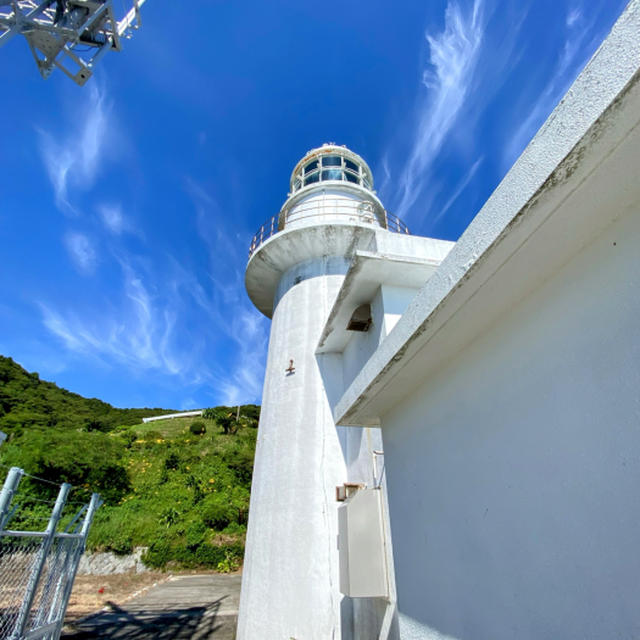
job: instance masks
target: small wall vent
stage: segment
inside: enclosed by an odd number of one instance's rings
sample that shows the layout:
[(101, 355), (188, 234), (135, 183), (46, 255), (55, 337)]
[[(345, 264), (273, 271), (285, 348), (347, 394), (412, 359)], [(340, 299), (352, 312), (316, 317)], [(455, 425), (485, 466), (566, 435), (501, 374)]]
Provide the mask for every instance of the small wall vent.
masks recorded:
[(359, 483), (343, 483), (345, 484), (336, 487), (336, 501), (343, 502), (349, 498), (353, 495), (359, 490), (365, 488), (365, 484)]
[(371, 314), (371, 308), (369, 303), (363, 304), (356, 308), (351, 317), (346, 330), (365, 332), (369, 329), (372, 323)]

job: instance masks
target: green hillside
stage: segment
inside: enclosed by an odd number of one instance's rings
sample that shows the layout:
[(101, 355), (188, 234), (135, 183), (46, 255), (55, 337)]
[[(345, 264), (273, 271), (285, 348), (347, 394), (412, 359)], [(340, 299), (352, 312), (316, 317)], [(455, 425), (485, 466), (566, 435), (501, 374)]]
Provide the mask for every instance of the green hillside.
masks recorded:
[(59, 387), (53, 383), (40, 380), (38, 373), (29, 373), (11, 359), (0, 355), (0, 430), (10, 435), (34, 427), (59, 427), (63, 429), (87, 428), (100, 431), (107, 431), (119, 425), (134, 425), (140, 423), (143, 417), (172, 413), (172, 410), (155, 408), (133, 409), (119, 409), (97, 399), (88, 399)]
[[(141, 417), (168, 412), (160, 409), (117, 409), (106, 403), (68, 392), (27, 372), (11, 360), (0, 356), (0, 429), (9, 434), (8, 442), (0, 448), (0, 480), (10, 465), (20, 466), (29, 473), (56, 482), (68, 481), (75, 486), (70, 498), (77, 502), (85, 501), (94, 490), (106, 500), (96, 515), (88, 543), (90, 549), (127, 553), (137, 546), (150, 547), (144, 561), (154, 567), (204, 567), (227, 571), (238, 567), (242, 559), (259, 412), (259, 406), (248, 405), (237, 408), (219, 407), (207, 410), (203, 419), (181, 418), (142, 424)], [(25, 478), (21, 485), (21, 518), (11, 526), (38, 527), (47, 511), (46, 501), (55, 498), (55, 487)]]

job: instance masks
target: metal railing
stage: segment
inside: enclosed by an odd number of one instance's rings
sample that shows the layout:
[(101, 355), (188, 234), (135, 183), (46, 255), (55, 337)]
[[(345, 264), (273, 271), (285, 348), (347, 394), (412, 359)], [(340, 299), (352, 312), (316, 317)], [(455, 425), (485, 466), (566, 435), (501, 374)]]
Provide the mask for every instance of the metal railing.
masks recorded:
[(252, 238), (249, 249), (249, 258), (268, 239), (285, 228), (289, 224), (310, 218), (317, 219), (320, 223), (323, 217), (330, 219), (337, 217), (354, 218), (361, 222), (370, 223), (377, 223), (383, 228), (393, 232), (410, 234), (409, 227), (398, 217), (389, 213), (381, 207), (370, 201), (353, 201), (344, 199), (332, 198), (321, 200), (314, 200), (283, 209), (280, 213), (273, 216), (261, 226)]
[[(21, 478), (27, 474), (21, 468), (13, 467), (8, 472), (0, 494), (0, 638), (10, 640), (33, 640), (37, 639), (56, 640), (60, 637), (68, 602), (79, 562), (85, 548), (86, 540), (93, 517), (101, 502), (99, 494), (93, 494), (88, 504), (82, 505), (75, 514), (63, 515), (65, 506), (74, 506), (67, 499), (72, 486), (66, 483), (61, 485), (50, 514), (44, 518), (49, 520), (44, 531), (8, 529), (10, 520), (19, 518), (21, 501), (16, 495)], [(31, 497), (24, 497), (24, 501), (35, 500), (43, 504), (49, 501)]]

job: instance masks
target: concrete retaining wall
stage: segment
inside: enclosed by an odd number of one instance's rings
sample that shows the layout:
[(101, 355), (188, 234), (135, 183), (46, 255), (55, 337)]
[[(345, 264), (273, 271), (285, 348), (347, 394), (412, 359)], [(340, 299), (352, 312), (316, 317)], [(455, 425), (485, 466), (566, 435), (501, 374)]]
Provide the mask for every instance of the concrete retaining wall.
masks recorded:
[(137, 547), (132, 554), (122, 556), (109, 552), (85, 553), (82, 557), (78, 569), (78, 575), (106, 575), (128, 573), (143, 573), (151, 570), (141, 560), (142, 555), (147, 551), (147, 547)]

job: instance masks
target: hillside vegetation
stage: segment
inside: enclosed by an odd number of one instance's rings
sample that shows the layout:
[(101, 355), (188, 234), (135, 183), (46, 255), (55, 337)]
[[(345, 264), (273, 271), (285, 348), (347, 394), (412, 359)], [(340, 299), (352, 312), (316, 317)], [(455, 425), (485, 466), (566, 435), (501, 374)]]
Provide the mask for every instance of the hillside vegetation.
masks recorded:
[[(27, 372), (11, 360), (0, 356), (0, 429), (9, 435), (9, 441), (0, 448), (0, 462), (6, 466), (19, 466), (29, 473), (57, 483), (65, 481), (75, 485), (70, 498), (77, 503), (87, 500), (93, 490), (100, 493), (106, 503), (97, 512), (88, 543), (90, 549), (128, 553), (136, 546), (149, 547), (144, 561), (152, 567), (204, 567), (227, 571), (236, 569), (242, 562), (259, 407), (248, 405), (237, 408), (219, 407), (207, 410), (204, 418), (178, 418), (143, 424), (141, 418), (172, 411), (159, 409), (117, 409), (106, 403), (68, 392)], [(56, 487), (26, 478), (21, 482), (21, 515), (11, 526), (40, 527), (49, 507), (43, 500), (53, 500)], [(0, 467), (2, 479), (7, 468)]]
[(95, 398), (89, 399), (61, 388), (53, 383), (40, 380), (38, 373), (29, 373), (10, 358), (0, 356), (0, 429), (9, 435), (20, 433), (32, 427), (59, 427), (66, 430), (81, 428), (94, 431), (107, 431), (119, 425), (134, 425), (140, 423), (143, 417), (173, 413), (170, 409), (149, 408), (137, 409), (119, 409)]

